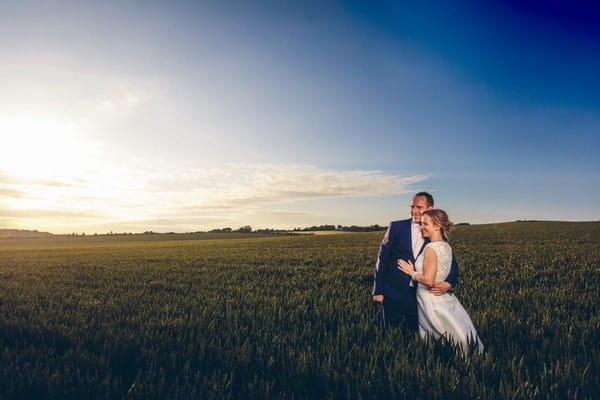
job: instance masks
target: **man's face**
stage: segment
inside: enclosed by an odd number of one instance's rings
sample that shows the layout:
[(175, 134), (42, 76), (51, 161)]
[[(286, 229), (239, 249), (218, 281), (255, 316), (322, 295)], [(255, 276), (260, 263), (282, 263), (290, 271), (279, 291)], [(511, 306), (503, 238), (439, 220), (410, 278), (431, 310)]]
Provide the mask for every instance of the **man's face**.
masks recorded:
[(427, 203), (426, 197), (422, 196), (415, 196), (412, 200), (410, 206), (411, 210), (411, 214), (413, 222), (420, 223), (422, 214), (423, 212), (432, 208), (432, 207), (428, 206)]

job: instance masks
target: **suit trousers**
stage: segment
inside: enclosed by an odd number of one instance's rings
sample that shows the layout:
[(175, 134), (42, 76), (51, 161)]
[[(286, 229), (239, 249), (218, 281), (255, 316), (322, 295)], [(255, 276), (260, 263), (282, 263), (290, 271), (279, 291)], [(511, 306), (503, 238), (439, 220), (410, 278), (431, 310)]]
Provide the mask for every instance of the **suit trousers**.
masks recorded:
[(383, 302), (387, 326), (393, 327), (400, 327), (405, 334), (413, 334), (418, 332), (418, 315), (416, 306), (408, 307), (407, 306), (406, 302), (401, 302), (395, 301), (386, 297)]

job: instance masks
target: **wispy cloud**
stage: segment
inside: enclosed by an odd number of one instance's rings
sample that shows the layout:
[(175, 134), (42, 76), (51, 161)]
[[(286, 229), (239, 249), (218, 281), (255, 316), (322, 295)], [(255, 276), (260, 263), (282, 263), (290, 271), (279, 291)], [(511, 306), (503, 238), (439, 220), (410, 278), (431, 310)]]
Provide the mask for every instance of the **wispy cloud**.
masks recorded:
[(102, 111), (107, 111), (112, 112), (130, 109), (140, 105), (148, 100), (148, 94), (144, 91), (140, 89), (133, 90), (125, 90), (106, 96), (98, 102), (97, 110)]
[(73, 221), (84, 220), (92, 220), (101, 217), (101, 215), (92, 211), (87, 210), (49, 209), (4, 209), (0, 208), (0, 218), (7, 218), (38, 219), (54, 219), (59, 218), (62, 220), (68, 219)]
[[(37, 218), (46, 221), (55, 220), (54, 226), (77, 224), (78, 219), (82, 224), (122, 227), (126, 230), (138, 229), (179, 229), (207, 227), (229, 224), (251, 217), (275, 215), (271, 210), (307, 201), (394, 195), (414, 190), (410, 186), (428, 179), (427, 175), (401, 176), (366, 170), (335, 170), (306, 165), (244, 164), (231, 164), (212, 168), (184, 168), (180, 166), (163, 166), (136, 168), (115, 165), (80, 176), (70, 178), (68, 182), (46, 182), (47, 186), (40, 186), (41, 182), (17, 182), (15, 178), (4, 176), (4, 182), (12, 182), (13, 186), (3, 189), (16, 197), (11, 204), (5, 204), (0, 216), (32, 220)], [(278, 212), (293, 214), (298, 221), (307, 213), (302, 210), (286, 209)], [(36, 229), (47, 227), (35, 225)]]
[(6, 174), (4, 175), (0, 173), (0, 185), (3, 185), (7, 187), (16, 187), (20, 186), (35, 187), (69, 187), (81, 184), (83, 182), (81, 179), (69, 180), (63, 180), (55, 179), (57, 180), (45, 179), (29, 178), (17, 177)]
[(404, 193), (410, 190), (410, 185), (426, 180), (428, 175), (403, 176), (386, 174), (380, 171), (356, 170), (344, 171), (320, 168), (308, 165), (240, 164), (232, 164), (222, 167), (189, 171), (173, 176), (165, 177), (149, 182), (149, 186), (163, 192), (174, 194), (185, 192), (186, 208), (215, 209), (246, 208), (268, 204), (285, 203), (307, 200), (356, 197), (370, 197)]
[(10, 188), (6, 188), (0, 187), (0, 199), (3, 198), (17, 198), (22, 197), (26, 195), (25, 192), (18, 190)]
[(144, 78), (142, 73), (135, 78), (114, 73), (102, 72), (91, 68), (83, 69), (65, 60), (56, 60), (60, 68), (34, 68), (36, 63), (45, 64), (45, 59), (36, 55), (33, 60), (27, 61), (27, 68), (19, 63), (11, 65), (10, 59), (3, 67), (3, 73), (0, 77), (0, 83), (3, 87), (3, 91), (0, 95), (0, 105), (4, 113), (52, 114), (65, 116), (79, 122), (99, 117), (106, 118), (106, 113), (126, 111), (141, 106), (150, 101), (156, 94), (157, 86), (153, 80)]

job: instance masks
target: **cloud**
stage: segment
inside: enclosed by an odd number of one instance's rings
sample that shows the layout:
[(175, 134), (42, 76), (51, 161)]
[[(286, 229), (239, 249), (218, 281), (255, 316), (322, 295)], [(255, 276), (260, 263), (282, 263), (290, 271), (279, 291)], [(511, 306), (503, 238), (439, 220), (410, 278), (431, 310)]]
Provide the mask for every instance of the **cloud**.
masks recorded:
[(163, 231), (192, 231), (201, 229), (197, 227), (225, 225), (230, 222), (228, 218), (221, 216), (195, 216), (181, 215), (177, 217), (162, 217), (147, 219), (143, 219), (114, 221), (110, 221), (110, 227), (119, 231), (134, 231), (139, 232), (148, 230)]
[(10, 218), (22, 220), (21, 226), (32, 226), (25, 222), (37, 219), (35, 228), (53, 231), (84, 228), (122, 231), (167, 230), (185, 231), (221, 226), (235, 226), (239, 221), (250, 220), (262, 225), (277, 220), (281, 226), (286, 220), (301, 224), (306, 219), (322, 219), (326, 215), (317, 215), (319, 211), (303, 209), (302, 202), (332, 199), (381, 197), (406, 193), (414, 190), (410, 186), (427, 179), (428, 175), (403, 176), (375, 170), (335, 170), (306, 165), (248, 164), (238, 163), (209, 168), (184, 168), (180, 166), (155, 164), (134, 166), (106, 165), (101, 169), (59, 181), (34, 181), (4, 186), (5, 195), (12, 195), (0, 211), (0, 218)]
[(149, 94), (144, 90), (140, 88), (134, 89), (116, 90), (116, 92), (104, 94), (102, 98), (98, 102), (96, 108), (98, 111), (105, 112), (113, 112), (127, 110), (141, 105), (149, 100)]
[(85, 203), (102, 203), (104, 208), (116, 215), (136, 216), (141, 219), (160, 217), (175, 217), (182, 214), (238, 213), (258, 207), (299, 202), (310, 200), (383, 196), (400, 194), (412, 191), (411, 185), (427, 179), (428, 175), (401, 176), (380, 171), (358, 170), (340, 170), (326, 169), (307, 165), (246, 164), (239, 163), (210, 168), (184, 168), (172, 166), (158, 166), (134, 169), (115, 167), (98, 172), (93, 176), (86, 176), (77, 191), (65, 187), (65, 193), (71, 193), (70, 199)]
[(224, 167), (190, 171), (175, 176), (165, 177), (150, 183), (159, 191), (165, 191), (172, 194), (185, 193), (187, 197), (187, 209), (224, 210), (235, 208), (249, 208), (262, 205), (295, 202), (307, 200), (340, 198), (381, 196), (405, 193), (410, 190), (410, 185), (426, 180), (429, 175), (399, 176), (378, 171), (358, 170), (343, 171), (321, 168), (308, 165), (240, 164), (231, 164)]
[(0, 108), (5, 113), (14, 113), (66, 115), (80, 123), (92, 117), (95, 123), (97, 118), (106, 118), (110, 113), (127, 111), (150, 102), (156, 96), (157, 88), (156, 80), (137, 74), (136, 78), (115, 73), (108, 73), (92, 68), (83, 69), (64, 61), (58, 61), (61, 68), (35, 68), (36, 62), (42, 65), (47, 64), (42, 60), (28, 62), (32, 68), (25, 67), (17, 62), (13, 64), (9, 60), (0, 77), (0, 86), (4, 88), (0, 95)]
[(41, 218), (48, 219), (60, 218), (61, 220), (68, 219), (76, 220), (85, 219), (92, 219), (100, 217), (102, 216), (95, 212), (87, 210), (68, 210), (46, 209), (0, 209), (0, 218), (6, 218), (37, 219)]
[(61, 180), (37, 179), (16, 177), (8, 175), (0, 175), (0, 185), (14, 186), (43, 187), (70, 187), (78, 185), (82, 183), (82, 180), (78, 179), (73, 181)]
[(4, 188), (0, 187), (0, 198), (17, 198), (26, 196), (25, 192), (19, 190), (8, 188)]

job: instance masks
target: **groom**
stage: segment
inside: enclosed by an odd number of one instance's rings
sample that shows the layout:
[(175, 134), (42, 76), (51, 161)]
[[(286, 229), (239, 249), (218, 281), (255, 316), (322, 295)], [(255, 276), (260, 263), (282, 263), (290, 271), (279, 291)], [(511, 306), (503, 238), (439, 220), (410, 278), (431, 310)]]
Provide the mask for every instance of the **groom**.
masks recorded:
[[(410, 284), (411, 278), (397, 268), (399, 259), (408, 260), (414, 263), (426, 243), (421, 234), (420, 225), (421, 217), (423, 212), (433, 208), (434, 204), (433, 196), (426, 192), (419, 192), (413, 196), (410, 206), (412, 218), (398, 221), (391, 222), (380, 246), (377, 263), (375, 267), (373, 291), (373, 301), (383, 304), (387, 324), (391, 326), (401, 326), (406, 333), (418, 332), (418, 320), (416, 294), (417, 283)], [(451, 271), (444, 282), (436, 282), (430, 290), (434, 295), (442, 295), (455, 286), (458, 273), (458, 266), (453, 256)]]

